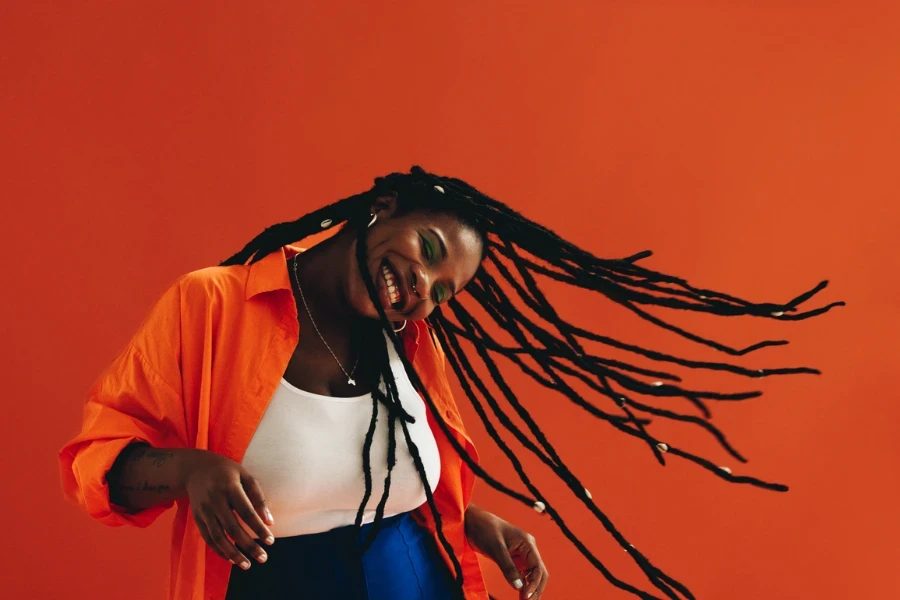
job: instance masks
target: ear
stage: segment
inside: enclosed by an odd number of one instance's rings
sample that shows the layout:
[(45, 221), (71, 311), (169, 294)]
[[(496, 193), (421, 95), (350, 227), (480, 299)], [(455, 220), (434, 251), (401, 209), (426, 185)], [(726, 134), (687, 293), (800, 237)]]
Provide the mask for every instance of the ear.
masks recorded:
[(389, 218), (396, 210), (397, 206), (397, 192), (389, 192), (378, 197), (373, 203), (371, 209), (372, 213), (377, 215), (379, 219)]

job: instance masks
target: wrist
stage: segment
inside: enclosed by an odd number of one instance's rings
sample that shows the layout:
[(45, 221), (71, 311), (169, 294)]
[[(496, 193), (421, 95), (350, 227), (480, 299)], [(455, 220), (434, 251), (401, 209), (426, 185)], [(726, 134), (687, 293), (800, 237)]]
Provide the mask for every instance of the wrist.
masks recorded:
[(194, 449), (178, 449), (172, 450), (175, 461), (175, 482), (177, 491), (179, 495), (185, 495), (189, 479), (200, 453), (206, 452), (204, 450)]
[(468, 537), (475, 533), (486, 523), (493, 519), (500, 519), (497, 516), (477, 506), (470, 504), (465, 511), (464, 520), (465, 531)]

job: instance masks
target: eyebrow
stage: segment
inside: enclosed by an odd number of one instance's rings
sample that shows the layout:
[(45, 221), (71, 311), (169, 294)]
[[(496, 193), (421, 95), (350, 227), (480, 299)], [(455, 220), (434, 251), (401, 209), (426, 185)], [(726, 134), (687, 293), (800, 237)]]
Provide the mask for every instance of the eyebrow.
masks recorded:
[[(434, 235), (437, 239), (440, 246), (443, 258), (446, 259), (448, 254), (446, 245), (444, 240), (442, 236), (433, 228), (429, 228), (428, 231)], [(459, 291), (457, 287), (455, 280), (453, 283), (453, 291), (452, 296), (458, 295)]]

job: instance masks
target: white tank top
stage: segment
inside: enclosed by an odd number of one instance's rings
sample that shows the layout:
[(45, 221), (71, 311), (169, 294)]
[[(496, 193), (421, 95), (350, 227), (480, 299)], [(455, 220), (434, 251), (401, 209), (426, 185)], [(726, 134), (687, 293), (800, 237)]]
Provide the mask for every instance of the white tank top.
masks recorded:
[[(353, 523), (365, 492), (362, 456), (364, 442), (372, 414), (372, 394), (355, 397), (329, 397), (300, 390), (282, 378), (248, 446), (242, 464), (260, 483), (275, 522), (271, 529), (276, 538), (323, 532)], [(427, 421), (424, 402), (414, 389), (392, 345), (388, 343), (391, 368), (396, 382), (402, 406), (417, 422), (407, 425), (411, 437), (419, 452), (432, 492), (436, 488), (440, 475), (440, 457), (436, 443)], [(416, 509), (426, 501), (424, 487), (411, 457), (399, 420), (396, 424), (396, 463), (392, 471), (390, 492), (385, 509), (385, 517)], [(371, 450), (372, 493), (364, 510), (363, 523), (372, 522), (383, 491), (387, 467), (387, 409), (379, 402), (377, 423)]]

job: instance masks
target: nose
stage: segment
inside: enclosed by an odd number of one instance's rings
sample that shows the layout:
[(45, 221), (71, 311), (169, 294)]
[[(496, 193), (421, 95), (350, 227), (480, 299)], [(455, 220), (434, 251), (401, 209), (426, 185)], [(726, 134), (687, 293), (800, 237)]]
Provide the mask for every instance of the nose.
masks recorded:
[(429, 297), (431, 285), (431, 280), (423, 268), (418, 265), (412, 265), (411, 270), (412, 292), (419, 298), (423, 300)]

